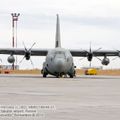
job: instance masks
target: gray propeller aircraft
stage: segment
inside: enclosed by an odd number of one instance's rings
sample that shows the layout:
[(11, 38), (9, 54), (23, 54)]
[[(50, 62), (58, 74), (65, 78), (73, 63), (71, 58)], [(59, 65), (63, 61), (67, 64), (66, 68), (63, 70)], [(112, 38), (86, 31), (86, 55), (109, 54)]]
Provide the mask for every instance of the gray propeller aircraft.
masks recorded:
[(26, 49), (14, 48), (0, 48), (0, 54), (9, 54), (8, 61), (10, 63), (14, 63), (15, 61), (14, 55), (24, 55), (23, 59), (25, 58), (27, 60), (31, 60), (30, 57), (33, 56), (46, 56), (45, 63), (44, 61), (42, 71), (43, 77), (47, 77), (48, 74), (55, 75), (53, 76), (60, 77), (64, 75), (69, 75), (71, 79), (72, 78), (75, 76), (75, 68), (73, 60), (73, 56), (76, 57), (87, 57), (88, 61), (90, 61), (91, 62), (93, 57), (104, 57), (102, 61), (100, 58), (102, 64), (104, 65), (108, 65), (110, 61), (109, 60), (107, 57), (108, 56), (116, 56), (120, 57), (120, 51), (112, 51), (108, 50), (108, 51), (103, 50), (91, 51), (91, 49), (90, 47), (90, 51), (76, 50), (65, 49), (61, 47), (60, 32), (60, 27), (59, 16), (57, 13), (56, 31), (56, 35), (55, 48), (53, 49), (34, 49), (32, 48), (34, 44), (32, 46), (29, 50), (25, 48)]

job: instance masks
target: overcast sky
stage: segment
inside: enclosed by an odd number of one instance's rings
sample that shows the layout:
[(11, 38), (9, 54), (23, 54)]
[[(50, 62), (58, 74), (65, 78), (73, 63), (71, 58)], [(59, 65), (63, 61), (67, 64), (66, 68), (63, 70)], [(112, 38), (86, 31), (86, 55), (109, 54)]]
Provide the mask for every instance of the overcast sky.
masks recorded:
[[(11, 13), (20, 13), (18, 24), (18, 47), (23, 47), (22, 42), (24, 41), (28, 49), (36, 41), (34, 48), (54, 48), (55, 44), (55, 34), (56, 16), (57, 12), (60, 15), (62, 47), (66, 48), (75, 49), (88, 49), (90, 41), (92, 42), (92, 47), (94, 50), (102, 47), (102, 49), (112, 49), (110, 50), (118, 49), (120, 50), (120, 0), (4, 0), (0, 2), (0, 47), (2, 48), (7, 47), (11, 47), (12, 41), (12, 28), (11, 24), (12, 20)], [(45, 59), (42, 57), (32, 57), (33, 62), (36, 69), (37, 68), (42, 67), (42, 63)], [(78, 67), (87, 66), (90, 64), (85, 58), (83, 61), (79, 61), (79, 58), (75, 59), (75, 63)], [(120, 60), (119, 58), (111, 62), (109, 66), (104, 68), (120, 68)], [(23, 68), (32, 68), (31, 63), (24, 60), (20, 67)], [(101, 66), (100, 62), (95, 57), (91, 63), (95, 66)], [(3, 64), (7, 64), (7, 56), (3, 55), (0, 55), (2, 59)], [(23, 58), (22, 57), (18, 57), (18, 61)]]

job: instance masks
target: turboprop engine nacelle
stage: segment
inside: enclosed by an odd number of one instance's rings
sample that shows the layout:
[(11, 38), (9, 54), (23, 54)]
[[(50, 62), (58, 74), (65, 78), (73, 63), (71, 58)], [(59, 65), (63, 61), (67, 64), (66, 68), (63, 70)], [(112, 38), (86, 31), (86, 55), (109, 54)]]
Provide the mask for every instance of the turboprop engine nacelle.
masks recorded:
[(88, 53), (87, 56), (88, 61), (92, 61), (93, 55), (92, 53)]
[(107, 58), (105, 57), (102, 61), (101, 63), (104, 65), (108, 65), (110, 62), (109, 58)]
[(14, 63), (15, 61), (15, 59), (13, 55), (10, 55), (7, 60), (8, 60), (9, 63)]
[(28, 60), (30, 59), (31, 55), (32, 54), (28, 51), (26, 51), (25, 54), (25, 59)]

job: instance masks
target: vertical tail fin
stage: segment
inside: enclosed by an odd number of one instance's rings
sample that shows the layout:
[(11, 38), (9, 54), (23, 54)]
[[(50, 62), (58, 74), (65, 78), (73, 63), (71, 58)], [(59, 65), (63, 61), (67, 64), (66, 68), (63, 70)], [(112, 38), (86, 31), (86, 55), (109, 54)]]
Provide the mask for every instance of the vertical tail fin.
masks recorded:
[(59, 15), (57, 13), (57, 17), (56, 28), (56, 36), (55, 41), (56, 39), (55, 43), (55, 47), (61, 47), (60, 32), (60, 28)]

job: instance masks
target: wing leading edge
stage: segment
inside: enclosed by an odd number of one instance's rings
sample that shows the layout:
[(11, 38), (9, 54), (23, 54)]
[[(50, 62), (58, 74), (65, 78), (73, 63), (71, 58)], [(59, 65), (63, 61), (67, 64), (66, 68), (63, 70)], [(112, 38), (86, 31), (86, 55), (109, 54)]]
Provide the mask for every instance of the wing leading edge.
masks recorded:
[[(20, 55), (24, 55), (25, 54), (25, 50), (23, 49), (9, 48), (0, 48), (0, 54), (5, 54)], [(110, 50), (102, 50), (98, 51), (92, 51), (94, 57), (95, 56), (99, 56), (97, 57), (101, 56), (99, 57), (106, 56), (119, 56), (119, 52)], [(50, 49), (33, 49), (29, 52), (31, 52), (31, 56), (46, 56), (49, 50)], [(71, 53), (73, 57), (86, 57), (87, 55), (87, 51), (79, 50), (70, 50)]]
[[(2, 48), (4, 49), (0, 48), (0, 54), (5, 54), (18, 55), (24, 55), (25, 54), (25, 50), (23, 49), (9, 48)], [(30, 51), (32, 57), (33, 56), (46, 56), (48, 52), (48, 50), (46, 49), (33, 49)]]
[[(119, 52), (110, 50), (101, 50), (99, 51), (92, 51), (93, 56), (97, 56), (95, 57), (99, 56), (97, 57), (108, 56), (119, 56)], [(72, 55), (72, 56), (77, 57), (86, 57), (88, 53), (87, 51), (79, 50), (70, 50), (70, 51)]]

